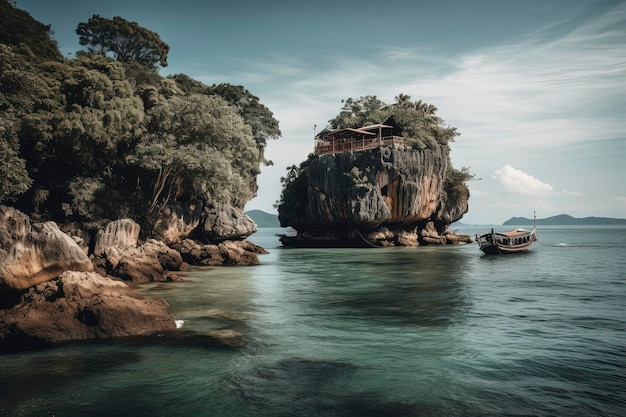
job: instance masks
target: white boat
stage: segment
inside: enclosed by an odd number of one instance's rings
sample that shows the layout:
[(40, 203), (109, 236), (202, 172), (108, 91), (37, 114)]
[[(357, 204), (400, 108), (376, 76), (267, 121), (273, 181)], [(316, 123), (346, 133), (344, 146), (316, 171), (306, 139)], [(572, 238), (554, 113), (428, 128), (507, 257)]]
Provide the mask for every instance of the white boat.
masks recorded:
[(514, 230), (501, 232), (496, 232), (492, 229), (488, 232), (480, 234), (476, 234), (476, 241), (482, 251), (486, 254), (502, 254), (523, 252), (530, 248), (533, 243), (537, 240), (536, 233), (536, 224), (533, 224), (533, 229), (530, 231), (519, 228)]

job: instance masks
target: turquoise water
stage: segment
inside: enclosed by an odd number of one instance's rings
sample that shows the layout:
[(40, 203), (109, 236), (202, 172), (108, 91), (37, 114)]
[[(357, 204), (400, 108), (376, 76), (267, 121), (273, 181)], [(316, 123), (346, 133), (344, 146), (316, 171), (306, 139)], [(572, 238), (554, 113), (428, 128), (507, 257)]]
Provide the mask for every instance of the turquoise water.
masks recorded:
[[(256, 267), (225, 267), (197, 269), (187, 274), (185, 282), (146, 285), (140, 291), (168, 300), (173, 316), (185, 324), (177, 334), (125, 340), (69, 344), (53, 349), (0, 356), (0, 415), (5, 416), (440, 416), (626, 416), (626, 228), (545, 227), (538, 230), (539, 240), (529, 253), (506, 256), (483, 256), (476, 244), (447, 247), (364, 249), (280, 249), (275, 229), (262, 229), (250, 239), (271, 250)], [(250, 342), (240, 349), (215, 346), (201, 336), (204, 331), (229, 328), (241, 332)], [(458, 232), (472, 234), (483, 229), (468, 228)]]

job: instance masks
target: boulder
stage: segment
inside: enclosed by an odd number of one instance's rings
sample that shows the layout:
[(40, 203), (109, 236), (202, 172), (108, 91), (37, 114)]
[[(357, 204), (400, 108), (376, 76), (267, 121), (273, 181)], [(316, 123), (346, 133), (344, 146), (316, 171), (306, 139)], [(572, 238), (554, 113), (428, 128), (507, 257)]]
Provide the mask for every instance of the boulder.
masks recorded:
[(253, 220), (240, 209), (232, 206), (226, 203), (212, 203), (204, 208), (204, 222), (200, 227), (201, 229), (199, 238), (217, 243), (227, 240), (237, 240), (244, 239), (257, 231), (256, 225)]
[(167, 311), (168, 305), (164, 300), (147, 298), (134, 291), (125, 283), (99, 275), (94, 272), (80, 272), (66, 271), (58, 279), (36, 285), (23, 295), (21, 302), (11, 309), (0, 310), (0, 351), (16, 351), (58, 342), (102, 338), (116, 338), (128, 336), (145, 335), (157, 332), (176, 329), (176, 323)]
[(200, 203), (194, 204), (176, 203), (167, 205), (163, 210), (158, 213), (155, 221), (154, 230), (155, 237), (169, 245), (180, 242), (189, 236), (201, 223), (204, 206)]
[(180, 244), (172, 245), (181, 255), (184, 261), (192, 265), (212, 266), (225, 265), (255, 265), (259, 263), (258, 254), (267, 254), (268, 252), (263, 248), (247, 240), (239, 241), (225, 241), (216, 245), (200, 243), (190, 239), (185, 239)]
[(62, 232), (54, 222), (35, 223), (31, 224), (28, 216), (13, 208), (0, 205), (0, 292), (2, 287), (15, 290), (22, 290), (58, 277), (65, 271), (71, 270), (78, 271), (93, 271), (93, 265), (85, 253), (70, 236)]
[(83, 251), (88, 255), (92, 238), (90, 231), (82, 228), (79, 223), (75, 222), (67, 222), (58, 224), (60, 230), (62, 231), (72, 238)]
[(107, 272), (112, 275), (126, 280), (131, 281), (135, 284), (144, 283), (152, 281), (169, 281), (178, 279), (168, 271), (180, 271), (183, 266), (183, 260), (180, 253), (161, 242), (150, 238), (146, 243), (137, 248), (128, 248), (122, 252), (116, 248), (112, 248), (105, 252), (107, 259)]
[(140, 225), (132, 220), (130, 219), (120, 219), (110, 223), (106, 226), (104, 231), (100, 230), (97, 235), (94, 250), (94, 255), (97, 257), (103, 255), (106, 250), (113, 247), (122, 250), (129, 248), (133, 248), (137, 246), (140, 230)]
[(259, 260), (257, 254), (262, 253), (267, 253), (263, 248), (249, 241), (224, 241), (218, 245), (220, 252), (223, 256), (224, 260), (224, 264), (231, 265), (255, 265), (259, 264)]

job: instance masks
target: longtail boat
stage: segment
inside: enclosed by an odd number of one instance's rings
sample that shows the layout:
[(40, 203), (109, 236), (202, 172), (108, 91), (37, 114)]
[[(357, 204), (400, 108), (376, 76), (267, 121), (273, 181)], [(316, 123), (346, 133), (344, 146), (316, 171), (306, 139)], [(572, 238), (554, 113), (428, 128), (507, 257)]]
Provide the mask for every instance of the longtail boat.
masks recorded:
[(533, 229), (530, 231), (519, 228), (514, 230), (501, 232), (494, 232), (493, 227), (490, 232), (476, 234), (476, 241), (482, 251), (486, 254), (502, 254), (522, 252), (530, 248), (533, 243), (537, 240), (536, 233), (536, 224), (533, 224)]

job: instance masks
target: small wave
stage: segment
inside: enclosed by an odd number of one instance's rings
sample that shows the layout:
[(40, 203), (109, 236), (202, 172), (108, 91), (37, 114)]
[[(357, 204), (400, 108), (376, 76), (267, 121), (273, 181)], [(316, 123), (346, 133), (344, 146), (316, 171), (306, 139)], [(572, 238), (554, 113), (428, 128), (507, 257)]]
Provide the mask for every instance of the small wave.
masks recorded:
[(176, 328), (178, 329), (182, 328), (185, 322), (184, 320), (175, 320)]
[(565, 243), (560, 243), (556, 246), (569, 246), (569, 244)]

